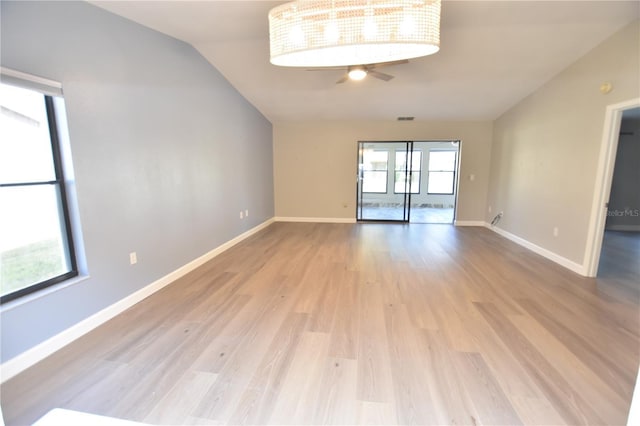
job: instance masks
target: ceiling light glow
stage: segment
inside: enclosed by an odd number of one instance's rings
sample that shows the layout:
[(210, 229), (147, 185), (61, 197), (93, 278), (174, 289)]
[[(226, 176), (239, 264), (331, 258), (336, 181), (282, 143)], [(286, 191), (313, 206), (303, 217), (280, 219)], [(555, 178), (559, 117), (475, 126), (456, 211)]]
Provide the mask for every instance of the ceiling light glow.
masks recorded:
[(366, 70), (362, 68), (355, 68), (349, 70), (348, 75), (351, 80), (357, 80), (355, 81), (361, 80), (365, 78), (367, 74)]

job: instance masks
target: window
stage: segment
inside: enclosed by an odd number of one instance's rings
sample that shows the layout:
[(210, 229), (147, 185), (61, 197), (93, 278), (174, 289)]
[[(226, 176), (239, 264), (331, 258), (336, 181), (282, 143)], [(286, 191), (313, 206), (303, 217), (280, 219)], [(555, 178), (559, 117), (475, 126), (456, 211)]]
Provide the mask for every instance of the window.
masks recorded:
[[(415, 150), (408, 156), (406, 151), (396, 151), (395, 174), (395, 178), (394, 193), (405, 193), (409, 185), (407, 177), (411, 175), (411, 187), (410, 191), (412, 194), (416, 194), (420, 193), (421, 168), (422, 160), (422, 152)], [(407, 162), (409, 156), (411, 159), (411, 171), (407, 170)]]
[(428, 182), (427, 192), (430, 194), (445, 194), (449, 195), (454, 193), (454, 186), (457, 151), (429, 151)]
[(77, 275), (77, 268), (68, 210), (54, 104), (53, 97), (20, 87), (0, 84), (0, 206), (0, 302), (12, 300)]
[(388, 151), (384, 150), (365, 150), (363, 153), (363, 176), (362, 193), (387, 193), (388, 159)]

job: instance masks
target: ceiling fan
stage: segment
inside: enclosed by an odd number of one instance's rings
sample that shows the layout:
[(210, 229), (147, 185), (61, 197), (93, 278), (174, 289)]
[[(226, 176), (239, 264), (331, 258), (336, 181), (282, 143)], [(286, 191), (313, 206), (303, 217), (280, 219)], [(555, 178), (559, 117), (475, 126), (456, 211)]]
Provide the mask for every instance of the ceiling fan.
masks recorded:
[(345, 70), (346, 70), (346, 74), (335, 83), (340, 84), (350, 80), (361, 80), (368, 76), (370, 76), (387, 82), (395, 77), (392, 75), (376, 71), (376, 69), (389, 66), (404, 64), (408, 63), (408, 60), (399, 60), (397, 61), (393, 61), (369, 64), (357, 65), (338, 67), (322, 67), (307, 69), (307, 71)]

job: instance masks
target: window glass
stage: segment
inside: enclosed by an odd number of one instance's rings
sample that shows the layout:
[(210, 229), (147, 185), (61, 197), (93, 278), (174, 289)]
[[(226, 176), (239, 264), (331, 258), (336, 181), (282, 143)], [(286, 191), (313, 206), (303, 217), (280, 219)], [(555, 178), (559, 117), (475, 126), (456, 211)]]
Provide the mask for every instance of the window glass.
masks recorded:
[(363, 153), (363, 174), (362, 191), (365, 193), (387, 193), (388, 162), (388, 151), (384, 150), (365, 150)]
[(430, 151), (429, 156), (429, 171), (455, 171), (456, 151)]
[(54, 103), (51, 97), (26, 89), (0, 84), (0, 207), (0, 291), (0, 301), (5, 302), (77, 275), (73, 241), (68, 225), (69, 220), (61, 161), (59, 142), (56, 133)]
[(453, 194), (453, 172), (429, 172), (428, 192), (432, 194)]
[(66, 243), (61, 227), (60, 204), (58, 191), (56, 185), (40, 185), (36, 186), (19, 186), (0, 189), (0, 205), (11, 207), (0, 209), (0, 231), (2, 242), (0, 247), (2, 259), (0, 273), (2, 280), (2, 295), (44, 281), (69, 271), (71, 265), (65, 247)]
[(457, 152), (455, 151), (430, 151), (429, 154), (428, 177), (427, 192), (430, 194), (454, 194), (454, 189), (456, 160)]
[[(407, 177), (409, 174), (406, 169), (408, 158), (406, 151), (397, 151), (396, 153), (394, 193), (405, 193), (409, 186)], [(420, 193), (421, 170), (422, 158), (422, 151), (414, 150), (411, 156), (411, 193), (415, 194)]]
[(44, 96), (36, 92), (29, 90), (2, 84), (0, 88), (0, 183), (7, 183), (47, 181), (55, 180), (55, 174), (53, 163), (51, 142)]

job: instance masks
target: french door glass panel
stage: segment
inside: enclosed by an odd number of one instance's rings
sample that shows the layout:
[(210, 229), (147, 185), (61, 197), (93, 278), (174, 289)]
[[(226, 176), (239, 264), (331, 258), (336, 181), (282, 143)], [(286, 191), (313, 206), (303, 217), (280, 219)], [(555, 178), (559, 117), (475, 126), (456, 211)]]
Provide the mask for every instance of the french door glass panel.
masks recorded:
[[(395, 170), (395, 182), (394, 193), (404, 193), (409, 191), (413, 194), (420, 194), (421, 163), (421, 152), (414, 150), (409, 154), (405, 151), (396, 151)], [(411, 170), (407, 170), (408, 159), (411, 158)], [(407, 181), (410, 176), (411, 180), (410, 185)]]
[(359, 142), (358, 159), (358, 190), (357, 220), (408, 222), (409, 218), (409, 204), (412, 183), (411, 172), (408, 166), (412, 164), (411, 147), (412, 142)]

